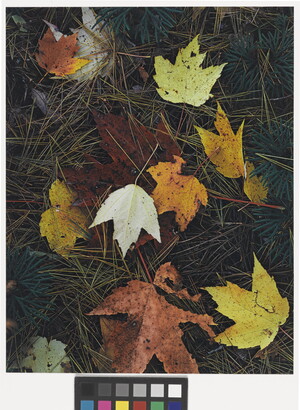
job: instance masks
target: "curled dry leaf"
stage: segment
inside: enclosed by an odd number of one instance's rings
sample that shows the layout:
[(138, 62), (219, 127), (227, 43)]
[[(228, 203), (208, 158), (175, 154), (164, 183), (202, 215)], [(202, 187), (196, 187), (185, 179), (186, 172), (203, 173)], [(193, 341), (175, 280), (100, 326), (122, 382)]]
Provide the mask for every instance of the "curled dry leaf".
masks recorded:
[[(155, 152), (148, 165), (155, 165), (159, 160), (166, 161), (173, 159), (172, 155), (180, 155), (180, 150), (165, 126), (163, 122), (159, 122), (155, 135), (150, 132), (147, 128), (137, 122), (135, 118), (131, 117), (127, 120), (121, 116), (117, 116), (112, 114), (103, 115), (93, 112), (101, 140), (100, 147), (108, 153), (112, 159), (111, 163), (102, 164), (90, 155), (85, 155), (90, 164), (80, 169), (64, 168), (63, 174), (67, 181), (72, 184), (78, 195), (78, 205), (91, 206), (98, 202), (98, 198), (102, 196), (110, 187), (114, 190), (122, 187), (125, 185), (134, 183), (138, 174), (155, 150)], [(148, 192), (152, 191), (148, 181), (142, 174), (138, 183)]]
[(157, 213), (153, 200), (141, 187), (133, 184), (129, 184), (109, 195), (109, 196), (101, 206), (90, 228), (107, 221), (113, 219), (114, 223), (114, 230), (113, 239), (118, 241), (124, 257), (132, 243), (136, 242), (140, 234), (142, 228), (160, 242), (160, 231)]
[(6, 285), (6, 292), (9, 293), (15, 290), (18, 285), (16, 281), (14, 280), (9, 280)]
[(33, 88), (32, 91), (32, 98), (34, 102), (44, 115), (47, 115), (48, 113), (48, 109), (47, 94), (41, 91), (36, 88)]
[(199, 134), (207, 156), (209, 157), (211, 162), (217, 166), (217, 170), (226, 177), (233, 178), (237, 178), (244, 175), (244, 165), (242, 145), (242, 137), (244, 122), (241, 124), (236, 134), (234, 134), (229, 121), (225, 113), (218, 102), (218, 106), (216, 116), (215, 126), (220, 135), (217, 135), (200, 127), (196, 126), (195, 127)]
[(178, 297), (182, 299), (188, 299), (198, 303), (200, 295), (190, 296), (186, 289), (183, 289), (183, 286), (181, 276), (175, 267), (168, 262), (159, 267), (155, 275), (154, 279), (153, 284), (158, 286), (166, 292), (170, 294), (173, 294)]
[(113, 354), (113, 367), (117, 372), (136, 373), (143, 373), (154, 354), (164, 365), (165, 371), (169, 373), (198, 373), (198, 367), (196, 362), (187, 351), (182, 341), (183, 331), (179, 328), (180, 323), (192, 322), (197, 324), (208, 333), (209, 337), (214, 337), (214, 333), (210, 326), (214, 324), (213, 319), (206, 314), (202, 315), (195, 314), (178, 308), (168, 303), (163, 296), (159, 295), (152, 284), (135, 280), (128, 282), (127, 286), (115, 289), (99, 306), (88, 315), (115, 315), (121, 313), (127, 314), (127, 321), (109, 329), (105, 328), (105, 341), (111, 343), (104, 349)]
[(49, 244), (50, 248), (65, 257), (67, 257), (77, 238), (82, 238), (87, 239), (88, 219), (84, 212), (80, 208), (71, 206), (77, 196), (76, 192), (72, 191), (64, 182), (57, 180), (52, 183), (49, 193), (49, 196), (52, 207), (44, 212), (41, 216), (40, 227), (41, 236), (46, 236)]
[(184, 231), (195, 216), (200, 206), (200, 204), (207, 205), (208, 198), (206, 188), (192, 175), (181, 175), (181, 166), (186, 162), (180, 157), (174, 156), (175, 162), (161, 162), (157, 165), (151, 167), (147, 170), (158, 184), (151, 195), (153, 197), (155, 205), (159, 214), (169, 211), (174, 211), (176, 214), (176, 222), (178, 223), (180, 231)]
[(212, 66), (205, 68), (200, 67), (207, 53), (199, 54), (198, 34), (188, 45), (187, 47), (179, 50), (176, 60), (174, 65), (168, 60), (161, 56), (155, 57), (155, 62), (154, 66), (157, 74), (153, 76), (159, 87), (157, 91), (163, 99), (175, 103), (187, 103), (198, 107), (206, 102), (212, 95), (210, 92), (217, 79), (219, 78), (226, 63), (219, 66)]
[(25, 358), (21, 362), (21, 368), (30, 369), (34, 372), (45, 373), (66, 373), (71, 371), (70, 359), (66, 355), (65, 349), (67, 346), (60, 341), (53, 339), (48, 344), (47, 337), (34, 337), (30, 339), (31, 345), (28, 350)]
[(6, 320), (6, 331), (9, 335), (9, 333), (13, 333), (17, 328), (18, 330), (18, 325), (16, 321), (12, 319), (8, 318)]
[(148, 78), (149, 78), (149, 74), (148, 73), (143, 66), (144, 65), (142, 65), (138, 67), (138, 71), (144, 83), (147, 82)]
[(285, 323), (289, 313), (289, 304), (287, 298), (282, 298), (277, 288), (275, 281), (262, 266), (254, 254), (254, 268), (252, 276), (252, 291), (248, 291), (228, 281), (226, 286), (206, 287), (202, 288), (209, 292), (218, 305), (217, 310), (234, 321), (236, 323), (215, 337), (215, 341), (230, 346), (236, 346), (241, 349), (259, 346), (262, 350), (271, 343), (277, 334), (279, 326)]
[(256, 176), (257, 175), (251, 176), (251, 174), (255, 169), (255, 168), (252, 162), (246, 161), (246, 177), (244, 183), (244, 191), (247, 196), (252, 202), (256, 202), (260, 203), (266, 200), (267, 198), (268, 192), (268, 188), (264, 186), (261, 175), (260, 177)]
[(74, 55), (79, 48), (77, 44), (77, 34), (66, 36), (61, 35), (58, 41), (56, 40), (52, 31), (49, 27), (45, 34), (41, 40), (39, 40), (39, 49), (35, 56), (39, 66), (46, 70), (47, 72), (56, 74), (57, 76), (64, 77), (75, 72), (91, 61), (86, 59), (75, 58)]

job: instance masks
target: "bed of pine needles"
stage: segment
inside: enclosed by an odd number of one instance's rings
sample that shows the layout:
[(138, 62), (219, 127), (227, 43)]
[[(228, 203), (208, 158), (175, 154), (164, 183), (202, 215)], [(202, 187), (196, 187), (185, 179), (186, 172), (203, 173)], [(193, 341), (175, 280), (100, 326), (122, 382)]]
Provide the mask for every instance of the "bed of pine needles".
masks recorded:
[[(29, 283), (39, 288), (40, 304), (31, 311), (13, 306), (8, 312), (17, 325), (7, 333), (7, 371), (17, 371), (22, 351), (28, 344), (29, 338), (37, 335), (60, 340), (66, 344), (73, 372), (111, 372), (111, 364), (101, 348), (101, 335), (98, 318), (84, 315), (96, 306), (115, 288), (130, 279), (148, 280), (140, 258), (121, 259), (119, 252), (85, 248), (84, 241), (78, 242), (70, 257), (65, 259), (51, 252), (46, 239), (40, 237), (39, 224), (41, 215), (49, 206), (49, 188), (63, 167), (82, 167), (85, 163), (84, 153), (94, 154), (98, 149), (98, 134), (91, 113), (92, 108), (103, 113), (132, 114), (149, 129), (154, 129), (162, 111), (193, 173), (206, 157), (193, 124), (213, 130), (216, 98), (228, 114), (234, 131), (245, 118), (244, 145), (247, 153), (258, 152), (251, 139), (252, 129), (259, 133), (262, 126), (269, 130), (272, 123), (279, 127), (291, 123), (290, 138), (292, 142), (293, 101), (291, 78), (283, 73), (280, 84), (272, 84), (272, 74), (282, 64), (292, 65), (287, 53), (292, 51), (292, 44), (276, 59), (269, 58), (278, 48), (276, 36), (268, 39), (269, 33), (282, 32), (283, 23), (286, 35), (292, 37), (293, 12), (291, 8), (196, 8), (188, 7), (173, 13), (174, 23), (158, 41), (152, 32), (142, 38), (129, 38), (121, 24), (116, 37), (120, 53), (115, 55), (116, 63), (112, 81), (97, 78), (91, 82), (79, 83), (65, 79), (53, 80), (38, 66), (34, 56), (40, 38), (45, 29), (44, 19), (56, 25), (65, 33), (81, 21), (81, 10), (77, 8), (27, 8), (7, 9), (7, 249), (8, 254), (7, 279), (18, 276), (17, 264), (21, 264), (29, 250), (32, 263), (27, 273)], [(270, 197), (269, 203), (285, 206), (285, 211), (269, 210), (211, 198), (206, 209), (193, 220), (177, 242), (157, 254), (151, 244), (144, 246), (141, 252), (152, 276), (162, 263), (170, 261), (184, 274), (184, 283), (190, 291), (196, 293), (201, 286), (217, 286), (228, 280), (250, 290), (254, 251), (267, 271), (273, 275), (283, 297), (287, 297), (292, 310), (293, 303), (292, 200), (277, 194)], [(197, 326), (185, 324), (184, 342), (199, 364), (199, 373), (266, 374), (293, 373), (293, 324), (292, 313), (272, 343), (257, 357), (258, 348), (239, 349), (222, 345), (213, 349)], [(166, 55), (173, 62), (180, 47), (184, 47), (199, 32), (201, 52), (207, 51), (206, 65), (230, 63), (213, 89), (214, 97), (198, 108), (183, 104), (174, 104), (163, 101), (155, 90), (153, 60), (156, 55)], [(214, 195), (236, 199), (244, 198), (241, 181), (222, 177), (207, 160), (196, 175)], [(280, 172), (292, 154), (289, 147), (281, 147), (288, 153), (277, 158), (271, 136), (266, 135), (265, 154), (270, 162), (278, 161), (280, 165), (271, 172)], [(247, 77), (238, 63), (259, 54), (259, 68), (257, 81)], [(212, 312), (215, 306), (206, 295), (199, 304), (188, 306), (194, 313)], [(253, 53), (250, 46), (249, 55), (235, 54), (240, 44), (260, 42), (270, 44)], [(45, 115), (35, 102), (33, 89), (46, 96), (48, 111)], [(155, 357), (147, 366), (147, 372), (165, 372), (162, 365)], [(142, 58), (150, 78), (144, 83), (137, 70)], [(25, 32), (13, 21), (12, 16), (17, 14), (25, 20)], [(230, 320), (220, 314), (217, 321), (221, 330), (228, 326)], [(35, 283), (42, 271), (43, 285)], [(292, 185), (285, 189), (292, 194)], [(8, 289), (8, 301), (13, 296)], [(267, 39), (258, 37), (260, 31)], [(135, 30), (130, 26), (129, 34)], [(11, 257), (18, 251), (18, 257)]]

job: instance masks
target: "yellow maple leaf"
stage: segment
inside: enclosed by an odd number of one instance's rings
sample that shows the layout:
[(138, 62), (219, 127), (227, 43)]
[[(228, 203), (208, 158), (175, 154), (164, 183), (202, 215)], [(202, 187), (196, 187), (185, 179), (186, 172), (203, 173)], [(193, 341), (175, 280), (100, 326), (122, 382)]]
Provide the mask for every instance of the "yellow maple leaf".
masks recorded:
[(153, 76), (159, 87), (157, 91), (162, 98), (173, 103), (187, 103), (198, 107), (206, 102), (212, 95), (210, 92), (217, 79), (220, 77), (222, 70), (226, 63), (219, 66), (210, 66), (204, 69), (200, 67), (207, 53), (199, 54), (198, 34), (186, 47), (179, 50), (176, 60), (174, 65), (168, 60), (160, 56), (155, 57), (155, 65), (156, 75)]
[(269, 275), (254, 255), (254, 267), (252, 277), (252, 291), (245, 290), (232, 283), (227, 281), (227, 286), (205, 287), (201, 288), (209, 292), (218, 305), (217, 310), (234, 321), (236, 323), (214, 338), (215, 341), (229, 346), (236, 346), (239, 348), (249, 348), (258, 346), (262, 349), (269, 345), (274, 339), (277, 334), (279, 326), (286, 322), (289, 312), (289, 306), (287, 298), (282, 298), (277, 288), (274, 278)]
[(269, 188), (265, 187), (262, 181), (262, 177), (261, 176), (259, 177), (255, 175), (251, 177), (251, 172), (255, 169), (254, 165), (250, 162), (246, 160), (246, 178), (244, 182), (244, 191), (247, 196), (252, 202), (256, 202), (260, 203), (267, 199), (268, 189)]
[(242, 137), (244, 122), (241, 124), (236, 134), (234, 134), (229, 121), (225, 113), (222, 109), (219, 103), (217, 103), (217, 109), (215, 126), (220, 135), (217, 135), (200, 127), (196, 126), (195, 127), (199, 134), (206, 153), (210, 158), (211, 161), (217, 166), (217, 170), (226, 177), (233, 178), (237, 178), (244, 175), (244, 164), (242, 146)]
[(88, 222), (88, 218), (80, 208), (71, 206), (77, 196), (76, 192), (69, 189), (67, 185), (63, 182), (56, 180), (51, 186), (49, 193), (50, 202), (52, 207), (44, 212), (41, 216), (40, 227), (41, 236), (46, 236), (49, 244), (50, 248), (65, 257), (67, 257), (77, 238), (87, 238)]
[(173, 155), (175, 162), (159, 162), (158, 165), (151, 167), (147, 170), (156, 181), (157, 185), (151, 195), (154, 201), (158, 214), (161, 214), (168, 211), (174, 211), (176, 214), (176, 221), (179, 225), (180, 231), (184, 231), (197, 212), (200, 206), (200, 204), (207, 205), (208, 198), (205, 186), (198, 181), (193, 175), (181, 175), (181, 168), (185, 161), (180, 157)]

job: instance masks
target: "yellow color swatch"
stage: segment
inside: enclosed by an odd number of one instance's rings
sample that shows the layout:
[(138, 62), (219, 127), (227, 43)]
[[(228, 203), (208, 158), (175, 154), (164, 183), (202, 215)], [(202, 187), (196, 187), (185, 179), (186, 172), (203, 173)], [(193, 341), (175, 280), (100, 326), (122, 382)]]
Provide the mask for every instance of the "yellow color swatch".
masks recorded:
[(116, 410), (129, 410), (129, 402), (127, 401), (116, 401)]

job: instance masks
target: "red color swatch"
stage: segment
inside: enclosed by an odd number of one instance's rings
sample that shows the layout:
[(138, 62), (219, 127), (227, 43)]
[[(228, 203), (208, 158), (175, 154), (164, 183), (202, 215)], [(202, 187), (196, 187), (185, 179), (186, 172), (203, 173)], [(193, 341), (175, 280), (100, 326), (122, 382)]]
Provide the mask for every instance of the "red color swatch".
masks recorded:
[(142, 401), (134, 401), (133, 404), (133, 410), (146, 410), (146, 402)]

